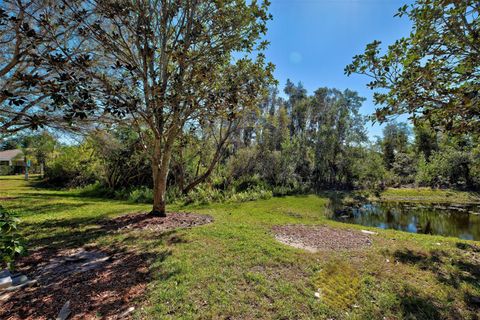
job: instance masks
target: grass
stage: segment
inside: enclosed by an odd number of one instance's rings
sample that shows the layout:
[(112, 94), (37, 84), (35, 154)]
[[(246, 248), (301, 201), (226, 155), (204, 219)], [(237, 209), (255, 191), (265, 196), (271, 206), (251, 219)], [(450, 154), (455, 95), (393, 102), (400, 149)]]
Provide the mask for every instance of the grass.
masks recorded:
[[(77, 191), (57, 191), (34, 188), (17, 177), (0, 177), (0, 197), (17, 197), (0, 203), (4, 206), (17, 212), (22, 220), (23, 232), (33, 249), (40, 246), (71, 247), (94, 243), (101, 246), (122, 247), (148, 253), (153, 257), (151, 268), (153, 278), (148, 287), (148, 293), (135, 314), (136, 318), (157, 319), (429, 319), (476, 319), (480, 317), (478, 301), (480, 294), (480, 243), (444, 237), (412, 234), (389, 230), (377, 230), (372, 248), (356, 251), (310, 253), (277, 243), (270, 231), (271, 226), (279, 224), (321, 224), (336, 228), (360, 229), (365, 227), (343, 224), (328, 220), (324, 216), (329, 200), (328, 196), (300, 196), (275, 198), (251, 202), (168, 208), (213, 215), (215, 223), (187, 230), (178, 230), (161, 236), (145, 231), (134, 231), (112, 235), (99, 228), (100, 221), (126, 213), (149, 210), (149, 205), (137, 205), (119, 201), (82, 197)], [(319, 300), (314, 295), (319, 289), (322, 294)]]
[(388, 189), (381, 193), (381, 199), (387, 201), (429, 202), (448, 203), (480, 203), (480, 194), (476, 192), (472, 192), (452, 190), (445, 190), (426, 188), (419, 188), (415, 189), (411, 188), (402, 188), (400, 189)]

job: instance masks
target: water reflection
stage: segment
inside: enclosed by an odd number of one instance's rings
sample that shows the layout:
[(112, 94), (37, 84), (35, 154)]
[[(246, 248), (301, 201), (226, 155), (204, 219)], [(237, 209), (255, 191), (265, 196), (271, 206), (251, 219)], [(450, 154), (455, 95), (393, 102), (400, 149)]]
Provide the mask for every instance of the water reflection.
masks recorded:
[(480, 205), (463, 205), (441, 204), (433, 204), (427, 205), (423, 204), (405, 203), (382, 202), (380, 203), (367, 203), (357, 207), (341, 208), (333, 208), (332, 219), (339, 221), (387, 229), (394, 229), (414, 233), (432, 234), (457, 237), (462, 239), (475, 240), (480, 240)]

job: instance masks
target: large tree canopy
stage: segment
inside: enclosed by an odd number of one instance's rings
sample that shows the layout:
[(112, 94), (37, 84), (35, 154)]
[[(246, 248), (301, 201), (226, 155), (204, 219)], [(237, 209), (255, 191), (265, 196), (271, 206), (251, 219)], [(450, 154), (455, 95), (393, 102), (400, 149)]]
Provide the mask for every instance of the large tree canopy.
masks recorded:
[(378, 40), (368, 44), (364, 53), (354, 57), (352, 64), (348, 65), (345, 70), (346, 74), (358, 73), (369, 76), (373, 80), (367, 85), (375, 91), (374, 100), (379, 107), (375, 115), (378, 120), (384, 121), (391, 116), (407, 113), (414, 119), (428, 119), (432, 125), (454, 132), (480, 132), (480, 3), (476, 0), (417, 0), (414, 4), (400, 8), (397, 16), (407, 16), (414, 24), (409, 36), (398, 40), (383, 53)]
[[(82, 52), (78, 51), (81, 44), (74, 36), (79, 23), (78, 17), (62, 15), (62, 8), (58, 3), (39, 0), (28, 1), (22, 0), (6, 0), (0, 2), (0, 135), (8, 135), (27, 129), (35, 129), (46, 126), (61, 129), (75, 129), (71, 124), (75, 118), (86, 118), (87, 114), (102, 114), (89, 96), (90, 87), (82, 85), (82, 78), (77, 79), (72, 72), (72, 65), (79, 65), (86, 59)], [(65, 91), (69, 91), (69, 99), (65, 98)]]
[[(218, 154), (223, 151), (226, 140), (246, 111), (255, 107), (270, 83), (273, 66), (266, 63), (262, 52), (268, 43), (259, 41), (266, 31), (266, 22), (271, 18), (267, 11), (269, 2), (228, 0), (218, 1), (194, 0), (171, 1), (161, 0), (126, 1), (120, 0), (98, 1), (92, 0), (74, 1), (64, 0), (59, 9), (67, 21), (78, 23), (75, 29), (74, 41), (57, 43), (62, 56), (72, 62), (73, 71), (66, 76), (70, 79), (82, 80), (82, 87), (88, 88), (83, 100), (74, 98), (76, 109), (90, 110), (92, 104), (111, 114), (120, 115), (131, 123), (140, 133), (152, 163), (155, 199), (153, 213), (164, 215), (165, 209), (165, 189), (171, 158), (185, 131), (198, 131), (199, 135), (205, 134), (205, 127), (218, 128)], [(64, 108), (63, 102), (71, 104), (71, 92), (75, 93), (79, 90), (66, 84), (54, 103), (60, 108)], [(219, 156), (215, 156), (205, 173), (197, 177), (192, 185), (202, 181), (211, 171)], [(81, 54), (72, 54), (71, 46), (81, 49)]]

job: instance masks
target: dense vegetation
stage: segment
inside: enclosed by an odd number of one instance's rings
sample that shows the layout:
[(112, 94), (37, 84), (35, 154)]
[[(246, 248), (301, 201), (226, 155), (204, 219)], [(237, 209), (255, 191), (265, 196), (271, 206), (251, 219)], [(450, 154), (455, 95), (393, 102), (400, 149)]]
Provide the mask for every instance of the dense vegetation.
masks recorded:
[[(280, 97), (277, 89), (273, 86), (256, 111), (249, 112), (242, 120), (242, 125), (232, 132), (225, 147), (219, 150), (215, 134), (201, 135), (194, 131), (185, 132), (178, 143), (182, 144), (172, 155), (172, 163), (167, 183), (169, 199), (190, 202), (224, 201), (232, 198), (247, 199), (277, 195), (318, 192), (329, 189), (370, 189), (379, 190), (387, 187), (414, 186), (440, 188), (474, 189), (480, 187), (480, 150), (477, 135), (449, 135), (425, 125), (417, 125), (412, 128), (404, 123), (390, 123), (385, 126), (382, 137), (370, 142), (366, 135), (367, 119), (358, 112), (363, 100), (355, 91), (320, 88), (311, 96), (300, 84), (296, 85), (289, 81), (284, 89), (286, 99)], [(97, 129), (75, 143), (65, 144), (46, 132), (40, 135), (26, 135), (7, 140), (2, 145), (4, 149), (15, 147), (22, 148), (37, 163), (45, 164), (45, 184), (58, 187), (83, 187), (90, 185), (85, 191), (91, 194), (129, 198), (133, 201), (152, 202), (151, 162), (145, 155), (141, 139), (136, 131), (125, 125), (108, 129)]]
[(419, 186), (475, 188), (479, 185), (478, 132), (478, 60), (479, 8), (475, 1), (420, 0), (399, 9), (398, 16), (405, 16), (413, 22), (412, 34), (392, 44), (383, 56), (378, 41), (368, 44), (364, 54), (357, 55), (345, 70), (347, 74), (358, 73), (372, 77), (369, 87), (375, 91), (375, 102), (381, 106), (374, 116), (382, 122), (398, 114), (407, 113), (414, 119), (413, 137), (405, 125), (392, 123), (385, 127), (383, 138), (367, 142), (364, 119), (359, 112), (363, 99), (352, 91), (321, 88), (311, 94), (289, 81), (284, 89), (284, 99), (280, 98), (272, 78), (273, 67), (263, 53), (268, 44), (263, 38), (267, 30), (269, 2), (221, 1), (180, 2), (63, 1), (54, 2), (2, 1), (0, 9), (0, 38), (3, 44), (0, 65), (0, 132), (4, 141), (31, 129), (48, 128), (53, 133), (69, 131), (81, 134), (80, 142), (51, 149), (51, 145), (34, 148), (36, 161), (47, 166), (47, 180), (55, 186), (82, 186), (93, 183), (109, 192), (140, 187), (153, 197), (152, 214), (164, 215), (167, 195), (174, 198), (198, 190), (215, 198), (217, 193), (240, 192), (255, 189), (281, 194), (356, 187), (380, 188), (414, 183)]

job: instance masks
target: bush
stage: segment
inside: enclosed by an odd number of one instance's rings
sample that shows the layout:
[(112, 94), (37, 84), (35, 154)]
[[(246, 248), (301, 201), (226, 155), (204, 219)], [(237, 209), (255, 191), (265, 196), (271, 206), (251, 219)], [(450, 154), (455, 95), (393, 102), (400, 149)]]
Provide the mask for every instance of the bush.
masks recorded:
[(26, 248), (23, 241), (22, 237), (18, 233), (18, 227), (19, 219), (17, 218), (9, 211), (0, 206), (0, 260), (2, 264), (2, 268), (5, 267), (12, 270), (14, 261), (18, 256), (26, 254)]
[(418, 171), (416, 177), (416, 181), (420, 186), (441, 187), (458, 187), (463, 188), (472, 186), (474, 182), (471, 178), (470, 171), (473, 166), (471, 156), (470, 154), (451, 148), (433, 153), (428, 163), (424, 159), (420, 159), (418, 166)]
[(307, 194), (312, 191), (311, 187), (308, 185), (302, 186), (296, 185), (292, 185), (290, 186), (277, 186), (272, 189), (272, 195), (275, 196), (284, 196), (300, 194)]
[(255, 147), (240, 149), (234, 156), (229, 158), (227, 165), (228, 174), (231, 179), (236, 180), (244, 176), (252, 176), (256, 170), (255, 171), (257, 162), (258, 152)]
[(240, 178), (239, 179), (239, 180), (235, 182), (234, 186), (234, 190), (237, 192), (242, 192), (255, 188), (266, 188), (266, 185), (264, 181), (257, 175), (250, 175), (248, 176), (244, 176)]
[(0, 176), (10, 175), (13, 174), (13, 167), (12, 167), (5, 165), (0, 165)]
[(272, 191), (271, 191), (259, 186), (249, 188), (241, 192), (235, 192), (235, 190), (226, 190), (224, 191), (204, 186), (199, 186), (189, 193), (185, 198), (181, 199), (186, 204), (197, 204), (204, 205), (215, 202), (219, 203), (226, 202), (241, 202), (252, 201), (262, 199), (270, 199), (273, 195)]
[(373, 150), (366, 150), (364, 154), (362, 154), (358, 157), (354, 158), (353, 167), (352, 169), (355, 180), (354, 186), (358, 188), (364, 188), (373, 190), (377, 190), (382, 189), (386, 181), (388, 174), (383, 164), (383, 160), (381, 154)]
[(128, 201), (135, 203), (145, 203), (149, 204), (153, 203), (154, 196), (153, 191), (152, 189), (145, 187), (139, 187), (141, 188), (134, 189), (130, 192), (128, 197)]
[(272, 191), (263, 189), (259, 187), (255, 187), (239, 193), (235, 193), (228, 198), (229, 203), (230, 202), (241, 202), (252, 201), (262, 199), (270, 199), (273, 195)]
[(187, 204), (202, 204), (200, 205), (208, 204), (214, 202), (224, 202), (228, 191), (221, 191), (217, 189), (210, 188), (202, 185), (203, 186), (198, 186), (188, 194), (185, 198), (184, 203)]
[(480, 146), (477, 146), (473, 152), (472, 155), (472, 163), (470, 167), (470, 171), (472, 187), (478, 189), (476, 190), (480, 189)]
[(78, 192), (83, 196), (90, 197), (111, 198), (123, 199), (127, 199), (127, 197), (121, 198), (123, 197), (116, 197), (116, 193), (111, 189), (105, 186), (98, 181), (94, 183), (87, 185), (83, 187), (75, 188), (74, 190)]
[(100, 171), (99, 162), (92, 156), (93, 150), (88, 144), (84, 144), (77, 146), (66, 146), (61, 148), (59, 153), (54, 158), (47, 166), (45, 172), (46, 183), (58, 187), (83, 187), (98, 181), (100, 177), (99, 173)]
[(395, 176), (395, 181), (397, 186), (399, 186), (413, 183), (415, 180), (416, 171), (414, 155), (410, 154), (401, 152), (395, 154), (394, 161), (392, 165), (392, 169), (391, 170)]

